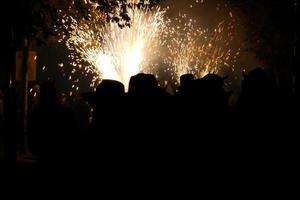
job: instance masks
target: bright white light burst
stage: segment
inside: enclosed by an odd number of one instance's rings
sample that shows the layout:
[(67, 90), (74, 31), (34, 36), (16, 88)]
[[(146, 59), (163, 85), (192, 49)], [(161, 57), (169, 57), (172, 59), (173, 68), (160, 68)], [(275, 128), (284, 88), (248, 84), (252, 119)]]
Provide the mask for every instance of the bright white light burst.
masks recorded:
[(120, 81), (126, 86), (128, 85), (130, 77), (141, 72), (149, 73), (154, 59), (156, 59), (159, 51), (160, 41), (160, 36), (165, 28), (164, 19), (164, 12), (158, 8), (153, 10), (133, 8), (128, 10), (128, 14), (131, 19), (131, 25), (120, 28), (118, 24), (114, 22), (111, 22), (101, 27), (96, 24), (85, 23), (85, 24), (78, 23), (76, 20), (72, 21), (70, 36), (67, 40), (67, 46), (74, 54), (71, 58), (76, 58), (76, 62), (72, 64), (77, 65), (84, 60), (89, 65), (87, 70), (98, 74), (101, 79), (111, 79)]

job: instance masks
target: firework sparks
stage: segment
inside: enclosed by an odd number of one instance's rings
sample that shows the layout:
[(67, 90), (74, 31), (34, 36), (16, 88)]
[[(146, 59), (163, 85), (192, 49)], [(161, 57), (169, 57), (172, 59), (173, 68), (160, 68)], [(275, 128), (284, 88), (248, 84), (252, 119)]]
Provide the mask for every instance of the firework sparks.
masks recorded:
[[(73, 18), (71, 18), (71, 29), (67, 42), (67, 46), (72, 52), (71, 58), (74, 60), (74, 65), (81, 66), (82, 61), (86, 62), (89, 66), (84, 70), (97, 74), (100, 79), (110, 79), (117, 80), (123, 83), (127, 86), (129, 82), (130, 77), (140, 72), (151, 72), (144, 66), (151, 67), (151, 60), (155, 58), (159, 48), (160, 39), (159, 38), (164, 28), (164, 11), (162, 11), (158, 8), (153, 11), (146, 9), (141, 9), (133, 8), (128, 10), (128, 14), (131, 19), (131, 23), (130, 27), (120, 28), (117, 23), (111, 22), (104, 26), (98, 26), (96, 22), (90, 23), (79, 23)], [(102, 20), (102, 16), (96, 17)], [(93, 80), (96, 81), (97, 77)]]
[[(164, 62), (171, 67), (174, 74), (173, 78), (177, 80), (182, 74), (191, 73), (198, 77), (202, 77), (209, 73), (218, 73), (223, 67), (232, 67), (234, 60), (230, 60), (233, 54), (233, 51), (230, 46), (233, 39), (233, 32), (234, 26), (231, 26), (232, 22), (227, 23), (224, 21), (220, 22), (214, 30), (203, 29), (198, 25), (196, 20), (189, 19), (185, 14), (181, 15), (172, 22), (177, 24), (171, 27), (167, 34), (167, 38), (171, 38), (166, 41), (167, 50), (167, 54)], [(234, 52), (236, 56), (239, 52)]]
[[(62, 33), (60, 42), (64, 41), (71, 52), (70, 56), (71, 64), (78, 69), (83, 70), (85, 75), (90, 74), (94, 75), (90, 86), (95, 87), (98, 82), (103, 79), (111, 79), (120, 81), (127, 87), (131, 76), (141, 72), (149, 73), (157, 75), (158, 71), (161, 71), (159, 63), (163, 63), (168, 66), (164, 69), (173, 75), (173, 79), (177, 81), (181, 75), (188, 73), (194, 73), (198, 78), (208, 73), (218, 73), (223, 67), (232, 68), (238, 53), (229, 47), (234, 39), (233, 13), (230, 13), (231, 21), (221, 21), (214, 29), (202, 28), (200, 24), (194, 19), (189, 18), (186, 14), (181, 14), (175, 19), (166, 18), (166, 10), (162, 10), (158, 7), (151, 10), (148, 8), (138, 8), (134, 6), (128, 8), (128, 14), (131, 20), (130, 25), (120, 28), (119, 23), (111, 22), (105, 23), (106, 16), (97, 10), (97, 5), (88, 1), (89, 9), (88, 19), (78, 19), (73, 15), (63, 14), (61, 21), (67, 31)], [(127, 2), (135, 4), (137, 1), (133, 0)]]

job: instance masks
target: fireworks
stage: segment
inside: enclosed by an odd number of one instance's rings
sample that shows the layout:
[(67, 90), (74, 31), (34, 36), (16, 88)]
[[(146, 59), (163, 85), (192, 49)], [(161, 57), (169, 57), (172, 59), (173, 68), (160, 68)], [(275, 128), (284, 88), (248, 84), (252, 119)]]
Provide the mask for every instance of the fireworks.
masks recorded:
[[(85, 73), (94, 75), (91, 86), (94, 87), (96, 83), (103, 79), (111, 79), (120, 81), (127, 87), (131, 76), (141, 72), (150, 73), (154, 74), (158, 77), (158, 72), (163, 70), (160, 65), (163, 63), (167, 71), (173, 75), (173, 79), (176, 80), (182, 75), (186, 73), (194, 73), (198, 78), (208, 73), (218, 73), (222, 68), (231, 66), (234, 61), (233, 57), (239, 54), (238, 52), (231, 50), (230, 45), (234, 38), (233, 32), (234, 28), (232, 21), (221, 21), (214, 29), (202, 28), (195, 19), (188, 18), (186, 14), (180, 14), (176, 19), (166, 18), (166, 11), (157, 7), (150, 10), (148, 7), (138, 8), (134, 6), (128, 8), (128, 15), (130, 18), (130, 25), (120, 28), (119, 23), (111, 22), (105, 23), (106, 16), (97, 10), (97, 4), (88, 2), (89, 10), (88, 18), (78, 19), (74, 16), (66, 14), (62, 15), (61, 21), (66, 31), (61, 34), (61, 42), (65, 42), (71, 53), (70, 58), (74, 67), (85, 71)], [(129, 1), (135, 3), (137, 1)]]
[[(120, 28), (117, 23), (111, 22), (103, 26), (99, 26), (97, 21), (79, 22), (72, 18), (70, 27), (69, 36), (66, 41), (68, 47), (72, 53), (70, 57), (74, 61), (73, 65), (81, 67), (83, 61), (87, 64), (86, 71), (91, 72), (97, 75), (95, 80), (99, 77), (102, 79), (110, 79), (117, 80), (127, 85), (128, 85), (130, 77), (140, 72), (150, 72), (149, 68), (151, 68), (151, 60), (156, 58), (158, 52), (160, 41), (160, 36), (165, 27), (163, 18), (164, 12), (158, 8), (153, 11), (146, 9), (133, 8), (128, 10), (128, 14), (131, 19), (131, 25)], [(96, 16), (95, 18), (102, 21), (102, 16)], [(96, 15), (99, 13), (93, 13)]]
[(232, 22), (226, 22), (224, 21), (220, 22), (214, 30), (203, 29), (198, 25), (196, 20), (190, 19), (184, 14), (174, 19), (173, 24), (176, 24), (169, 29), (167, 40), (166, 44), (167, 48), (167, 52), (166, 59), (163, 60), (167, 65), (171, 66), (174, 73), (174, 79), (178, 79), (182, 74), (191, 73), (198, 77), (202, 77), (209, 73), (218, 73), (222, 68), (227, 67), (227, 68), (232, 67), (234, 61), (229, 59), (234, 55), (238, 54), (238, 51), (233, 51), (231, 48), (231, 43), (234, 38), (233, 35), (233, 29)]
[(105, 26), (100, 37), (103, 41), (102, 45), (97, 48), (92, 48), (85, 52), (81, 52), (81, 54), (85, 55), (87, 61), (92, 64), (98, 71), (102, 78), (118, 80), (126, 85), (129, 83), (130, 77), (140, 72), (146, 72), (149, 70), (144, 67), (150, 67), (152, 59), (155, 59), (159, 48), (159, 37), (164, 27), (163, 20), (163, 12), (158, 9), (153, 12), (147, 10), (131, 9), (129, 11), (129, 15), (132, 20), (130, 27), (125, 27), (121, 29), (117, 24), (112, 22)]

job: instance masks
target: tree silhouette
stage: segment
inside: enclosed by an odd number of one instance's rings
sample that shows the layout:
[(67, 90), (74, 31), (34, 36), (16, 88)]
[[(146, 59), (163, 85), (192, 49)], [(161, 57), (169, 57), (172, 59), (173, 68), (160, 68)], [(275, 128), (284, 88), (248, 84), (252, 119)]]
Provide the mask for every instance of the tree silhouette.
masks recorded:
[(265, 0), (261, 1), (251, 0), (230, 0), (231, 4), (242, 14), (245, 25), (247, 37), (247, 43), (251, 45), (249, 50), (256, 52), (257, 57), (261, 59), (266, 64), (273, 67), (272, 68), (277, 76), (278, 82), (283, 82), (281, 87), (287, 87), (291, 88), (293, 74), (295, 74), (295, 67), (299, 61), (296, 55), (297, 39), (299, 36), (299, 27), (297, 24), (298, 15), (297, 6), (297, 0)]

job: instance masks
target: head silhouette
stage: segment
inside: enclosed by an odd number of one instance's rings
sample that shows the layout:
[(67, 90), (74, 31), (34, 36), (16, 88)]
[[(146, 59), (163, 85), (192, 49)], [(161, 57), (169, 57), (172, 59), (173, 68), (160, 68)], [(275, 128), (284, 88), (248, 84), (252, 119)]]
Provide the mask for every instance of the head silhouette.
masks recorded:
[(195, 78), (194, 75), (190, 74), (184, 74), (186, 75), (182, 75), (180, 78), (180, 84), (182, 88), (183, 86), (183, 88), (191, 86), (193, 83)]
[(243, 87), (245, 87), (242, 89), (251, 90), (262, 90), (265, 88), (268, 81), (267, 80), (267, 75), (265, 71), (261, 68), (257, 68), (250, 72), (249, 73), (248, 75), (244, 75)]
[(120, 82), (112, 80), (103, 80), (97, 88), (96, 91), (96, 98), (111, 97), (119, 97), (124, 95), (125, 94), (125, 90), (124, 85)]
[(54, 84), (50, 82), (46, 82), (42, 84), (40, 88), (40, 105), (51, 106), (55, 106), (60, 104), (59, 101), (58, 96), (57, 98), (56, 88)]
[(144, 96), (153, 95), (157, 92), (158, 86), (158, 82), (155, 77), (154, 75), (148, 74), (144, 74), (142, 73), (132, 77), (131, 78), (129, 85), (129, 94), (139, 96)]
[(218, 75), (214, 74), (209, 74), (205, 76), (202, 79), (202, 80), (205, 85), (206, 86), (210, 88), (208, 89), (222, 89), (224, 85), (224, 80), (227, 78), (223, 78)]

